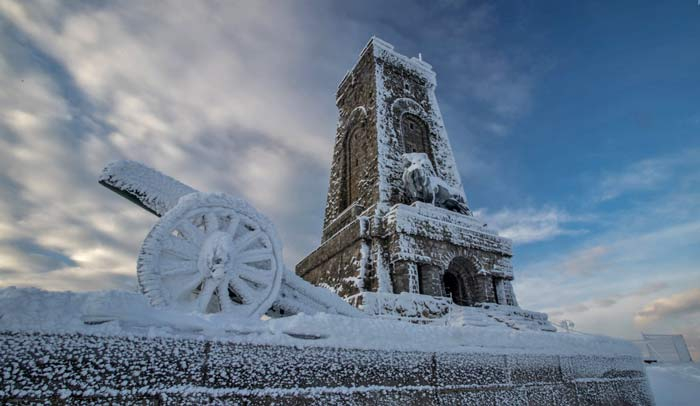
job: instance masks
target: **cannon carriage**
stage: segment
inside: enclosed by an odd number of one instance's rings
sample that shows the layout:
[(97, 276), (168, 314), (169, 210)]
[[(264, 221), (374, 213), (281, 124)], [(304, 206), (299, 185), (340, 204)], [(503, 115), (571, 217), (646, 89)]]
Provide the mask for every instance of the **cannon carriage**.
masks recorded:
[(222, 193), (206, 193), (200, 192), (166, 175), (135, 161), (116, 161), (105, 167), (99, 179), (100, 183), (150, 212), (160, 217), (143, 242), (137, 261), (138, 286), (154, 307), (186, 312), (219, 313), (241, 318), (258, 318), (264, 314), (276, 316), (303, 312), (307, 313), (324, 312), (359, 317), (362, 313), (328, 290), (311, 285), (286, 268), (282, 258), (282, 244), (272, 223), (245, 200)]

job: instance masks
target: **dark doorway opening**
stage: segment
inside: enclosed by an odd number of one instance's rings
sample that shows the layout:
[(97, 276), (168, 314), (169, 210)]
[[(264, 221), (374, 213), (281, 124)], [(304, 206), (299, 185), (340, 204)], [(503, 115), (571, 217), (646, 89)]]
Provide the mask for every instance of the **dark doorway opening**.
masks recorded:
[(454, 303), (458, 305), (464, 306), (468, 305), (467, 299), (464, 295), (465, 293), (464, 284), (460, 277), (456, 275), (451, 272), (445, 272), (443, 279), (444, 284), (447, 295), (451, 297)]
[(495, 290), (492, 284), (492, 279), (490, 275), (482, 275), (478, 273), (477, 268), (473, 261), (463, 256), (457, 256), (451, 260), (443, 277), (443, 282), (445, 287), (445, 291), (451, 295), (455, 304), (463, 306), (473, 306), (478, 303), (487, 302), (493, 302), (495, 294), (491, 294), (492, 290)]
[(495, 303), (501, 303), (501, 300), (505, 299), (503, 298), (499, 298), (498, 291), (498, 283), (496, 279), (497, 278), (492, 278), (492, 284), (494, 300)]

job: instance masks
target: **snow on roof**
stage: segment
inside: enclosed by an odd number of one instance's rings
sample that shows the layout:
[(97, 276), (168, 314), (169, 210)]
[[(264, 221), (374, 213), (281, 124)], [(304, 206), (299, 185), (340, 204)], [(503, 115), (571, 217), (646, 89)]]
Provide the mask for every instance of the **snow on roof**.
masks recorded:
[(432, 68), (432, 65), (423, 60), (422, 56), (416, 57), (408, 57), (395, 51), (394, 46), (388, 42), (381, 39), (373, 35), (359, 54), (357, 60), (351, 69), (347, 71), (345, 75), (338, 85), (339, 89), (351, 75), (364, 55), (370, 48), (373, 49), (374, 57), (390, 61), (416, 73), (419, 76), (423, 77), (426, 81), (434, 86), (436, 83), (436, 75)]
[(423, 57), (408, 57), (395, 51), (393, 45), (376, 37), (371, 37), (369, 44), (373, 44), (374, 56), (377, 58), (385, 60), (402, 67), (413, 72), (419, 76), (424, 78), (429, 84), (436, 85), (436, 73), (432, 70), (432, 66), (421, 58)]

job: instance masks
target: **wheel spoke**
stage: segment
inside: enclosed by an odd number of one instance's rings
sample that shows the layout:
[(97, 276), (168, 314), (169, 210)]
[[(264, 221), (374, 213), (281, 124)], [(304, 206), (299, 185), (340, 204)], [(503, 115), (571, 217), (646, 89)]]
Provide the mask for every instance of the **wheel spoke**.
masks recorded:
[(183, 221), (177, 225), (176, 228), (183, 236), (186, 240), (196, 245), (201, 245), (203, 241), (205, 236), (200, 229), (196, 227), (189, 221)]
[(229, 224), (226, 231), (231, 235), (235, 235), (235, 234), (240, 222), (240, 217), (236, 216), (232, 216)]
[(215, 289), (217, 288), (216, 283), (212, 278), (207, 278), (204, 282), (204, 286), (203, 286), (197, 299), (197, 307), (199, 311), (205, 313), (210, 302)]
[(242, 249), (246, 247), (262, 234), (263, 233), (259, 230), (254, 230), (245, 235), (240, 237), (236, 240), (234, 240), (235, 247), (238, 249)]
[(254, 300), (255, 294), (254, 290), (243, 280), (239, 278), (231, 278), (230, 283), (233, 287), (235, 291), (241, 299), (243, 303), (247, 304), (252, 302)]
[(170, 277), (180, 275), (190, 274), (198, 271), (194, 262), (190, 261), (168, 261), (167, 263), (161, 264), (161, 276)]
[(202, 281), (202, 276), (198, 273), (184, 284), (182, 286), (179, 290), (176, 291), (175, 298), (184, 298), (188, 295), (192, 293)]
[(172, 235), (169, 235), (164, 238), (162, 242), (163, 246), (162, 249), (178, 257), (185, 259), (190, 259), (195, 258), (197, 254), (197, 250), (192, 244), (181, 238), (176, 237)]
[(229, 280), (226, 280), (225, 283), (220, 284), (217, 289), (217, 294), (222, 311), (227, 312), (233, 309), (233, 306), (235, 306), (234, 302), (231, 300), (229, 292)]
[(254, 273), (243, 273), (239, 275), (239, 277), (247, 281), (260, 286), (260, 287), (265, 288), (269, 285), (268, 284), (266, 276)]
[(215, 213), (211, 212), (207, 212), (204, 216), (205, 222), (205, 229), (207, 234), (210, 234), (215, 231), (219, 230), (219, 221), (218, 217)]
[(243, 252), (239, 255), (239, 263), (245, 263), (256, 262), (266, 260), (272, 260), (272, 252), (270, 248), (263, 248), (261, 249), (256, 249)]
[(238, 268), (240, 273), (244, 274), (249, 273), (253, 273), (255, 274), (263, 272), (263, 273), (267, 273), (271, 270), (268, 268), (261, 268), (255, 267), (244, 263), (240, 263), (236, 265)]

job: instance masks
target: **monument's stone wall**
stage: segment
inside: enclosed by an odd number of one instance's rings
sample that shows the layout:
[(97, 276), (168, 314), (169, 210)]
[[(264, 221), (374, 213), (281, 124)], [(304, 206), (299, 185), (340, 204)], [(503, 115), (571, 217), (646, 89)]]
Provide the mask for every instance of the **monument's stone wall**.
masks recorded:
[[(403, 205), (396, 205), (389, 210), (383, 221), (384, 234), (390, 236), (386, 241), (386, 251), (389, 255), (393, 268), (391, 273), (394, 292), (412, 292), (444, 297), (447, 293), (443, 281), (446, 272), (452, 272), (455, 277), (463, 279), (462, 286), (466, 287), (462, 304), (474, 304), (480, 302), (490, 302), (511, 305), (517, 305), (511, 282), (513, 275), (511, 263), (511, 241), (501, 237), (470, 216), (466, 216), (423, 203), (417, 202), (411, 206)], [(419, 283), (419, 287), (411, 287), (411, 264), (415, 265)]]
[(371, 47), (362, 53), (356, 66), (343, 80), (339, 86), (336, 97), (339, 114), (324, 221), (322, 240), (323, 242), (354, 218), (342, 215), (350, 206), (355, 204), (364, 207), (372, 206), (378, 199), (378, 175), (376, 168), (378, 160), (376, 130), (376, 117), (374, 113), (376, 101), (376, 89), (374, 79), (375, 67)]
[(167, 404), (239, 403), (244, 404), (365, 404), (560, 405), (652, 405), (653, 400), (640, 358), (626, 356), (608, 357), (522, 354), (414, 352), (255, 345), (208, 339), (185, 338), (96, 336), (77, 334), (5, 333), (0, 334), (0, 366), (0, 399), (5, 403), (112, 404), (116, 403)]
[(362, 240), (360, 230), (360, 219), (354, 217), (352, 221), (328, 239), (320, 246), (297, 265), (296, 272), (306, 280), (316, 285), (327, 285), (343, 298), (359, 293), (357, 279), (361, 273), (359, 269), (362, 265)]
[[(296, 272), (305, 279), (316, 285), (325, 284), (356, 305), (363, 303), (351, 297), (367, 292), (399, 293), (403, 292), (418, 293), (430, 296), (448, 296), (444, 282), (445, 272), (451, 272), (465, 288), (461, 297), (452, 295), (456, 303), (470, 305), (487, 302), (518, 306), (511, 283), (513, 277), (510, 240), (501, 237), (472, 217), (453, 212), (424, 203), (417, 202), (412, 205), (397, 204), (389, 209), (384, 217), (378, 221), (366, 216), (375, 210), (374, 206), (353, 215), (353, 219), (326, 239), (320, 246), (297, 265)], [(376, 266), (380, 254), (384, 265), (385, 289), (380, 289), (382, 268)], [(355, 205), (340, 216), (346, 216)], [(431, 317), (438, 317), (442, 313), (436, 313)]]
[[(460, 194), (465, 195), (435, 94), (437, 85), (436, 76), (431, 65), (419, 58), (409, 58), (395, 51), (392, 45), (380, 40), (375, 39), (372, 43), (376, 64), (375, 78), (377, 90), (377, 112), (378, 122), (377, 137), (380, 147), (380, 160), (378, 168), (380, 175), (380, 201), (393, 205), (399, 203), (410, 203), (404, 194), (402, 176), (404, 169), (402, 159), (403, 153), (422, 152), (428, 155), (437, 175)], [(420, 136), (425, 140), (417, 149), (410, 147), (416, 143), (410, 141), (412, 133), (408, 120), (422, 123), (426, 132)]]
[[(360, 54), (358, 62), (339, 84), (336, 100), (339, 115), (320, 247), (296, 265), (296, 273), (311, 283), (327, 286), (354, 304), (361, 305), (364, 292), (395, 293), (407, 292), (431, 296), (452, 297), (460, 306), (488, 302), (518, 306), (511, 284), (512, 278), (510, 241), (472, 223), (478, 222), (468, 212), (463, 187), (436, 98), (436, 76), (430, 64), (420, 58), (409, 58), (395, 51), (392, 45), (373, 37)], [(463, 211), (445, 215), (436, 201), (416, 207), (416, 197), (407, 192), (404, 182), (405, 154), (424, 154), (429, 158), (431, 176), (454, 198), (461, 202)], [(363, 230), (358, 226), (361, 216), (369, 220)], [(465, 258), (452, 264), (452, 259)], [(444, 280), (447, 271), (449, 282)]]

